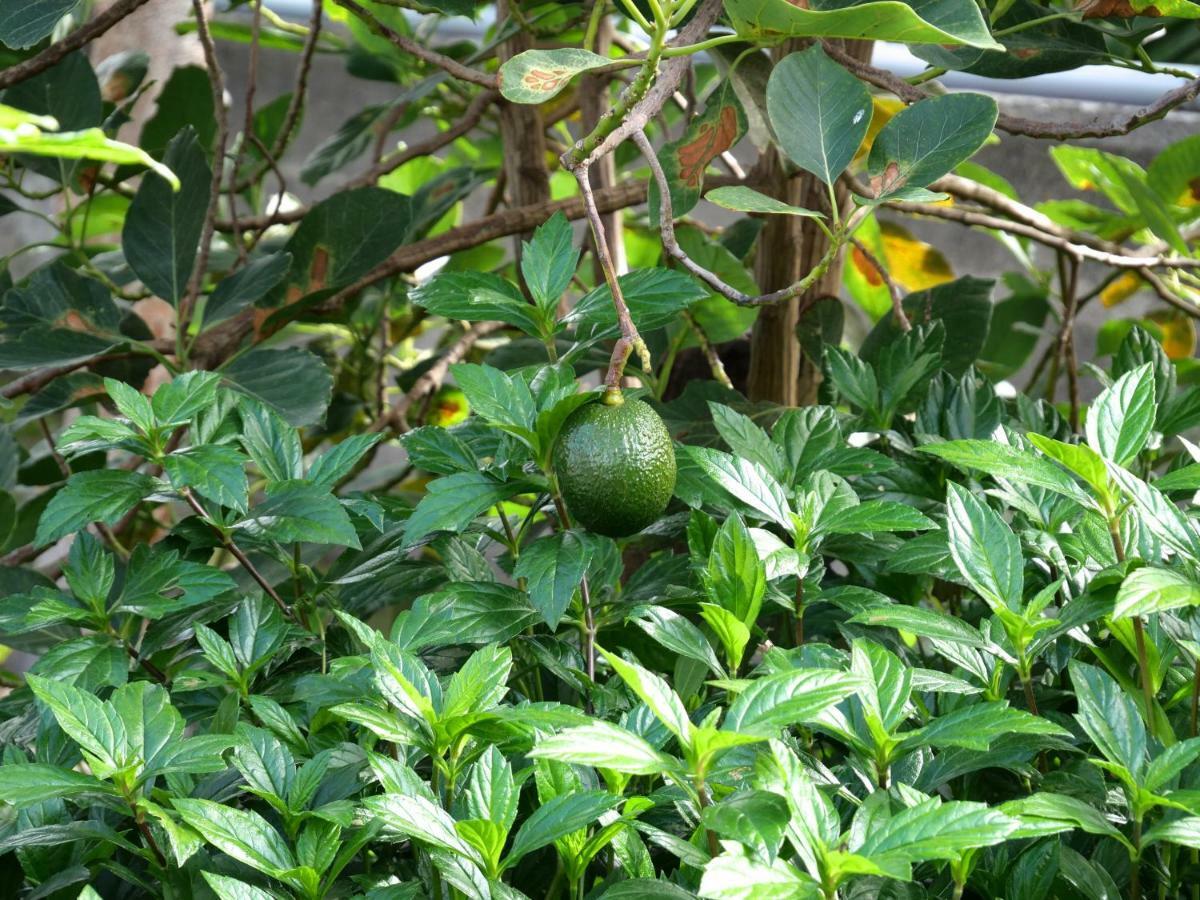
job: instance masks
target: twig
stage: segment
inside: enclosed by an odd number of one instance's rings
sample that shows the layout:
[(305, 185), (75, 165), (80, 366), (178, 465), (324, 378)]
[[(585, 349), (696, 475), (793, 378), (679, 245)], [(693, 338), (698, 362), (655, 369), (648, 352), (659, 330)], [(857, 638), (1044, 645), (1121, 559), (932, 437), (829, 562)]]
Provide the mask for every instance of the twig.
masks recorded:
[(267, 593), (286, 618), (296, 621), (292, 611), (276, 590), (257, 569), (233, 539), (212, 522), (207, 513), (190, 489), (185, 487), (180, 492), (184, 500), (201, 519), (208, 524), (220, 539), (223, 545), (261, 588)]
[[(657, 78), (627, 112), (622, 102), (636, 94), (639, 89), (636, 81), (628, 87), (613, 111), (613, 116), (602, 121), (593, 133), (583, 138), (562, 159), (564, 166), (571, 169), (584, 164), (590, 164), (645, 128), (678, 89), (692, 60), (686, 55), (666, 60), (659, 69)], [(682, 46), (697, 42), (715, 23), (722, 10), (722, 0), (702, 0), (695, 10), (690, 21), (679, 33), (672, 46)], [(619, 113), (624, 117), (609, 131)]]
[[(1003, 114), (998, 116), (997, 127), (1010, 134), (1062, 141), (1084, 138), (1102, 138), (1122, 136), (1145, 124), (1162, 118), (1173, 109), (1188, 103), (1200, 96), (1200, 77), (1165, 93), (1152, 103), (1133, 112), (1107, 117), (1098, 117), (1082, 122), (1047, 122)], [(914, 103), (932, 96), (924, 90), (887, 71), (855, 59), (826, 40), (822, 45), (827, 55), (863, 80), (893, 94), (906, 103)]]
[[(582, 218), (585, 214), (583, 198), (573, 197), (506, 209), (434, 236), (399, 247), (388, 259), (357, 281), (343, 288), (313, 309), (313, 314), (330, 314), (338, 311), (352, 298), (374, 284), (449, 254), (481, 245), (490, 241), (537, 227), (559, 210), (570, 220)], [(221, 323), (203, 334), (193, 351), (193, 355), (213, 365), (227, 358), (253, 329), (252, 312), (244, 312)], [(640, 180), (629, 180), (594, 194), (596, 207), (601, 212), (634, 206), (644, 202), (647, 195), (647, 183)], [(736, 180), (722, 177), (711, 179), (714, 186), (742, 183)], [(170, 352), (172, 348), (159, 341), (154, 347)], [(242, 223), (248, 227), (262, 227), (262, 221)]]
[(602, 269), (612, 297), (620, 333), (611, 355), (605, 381), (608, 392), (619, 393), (621, 379), (627, 359), (636, 348), (645, 365), (649, 369), (648, 352), (633, 321), (624, 298), (609, 250), (604, 224), (590, 184), (588, 165), (580, 165), (574, 171), (583, 199), (584, 208), (594, 239), (594, 251)]
[(451, 365), (461, 361), (478, 340), (503, 327), (503, 322), (481, 322), (473, 325), (434, 363), (392, 407), (373, 422), (369, 428), (372, 433), (389, 430), (399, 433), (409, 430), (407, 413), (414, 403), (435, 391), (445, 379)]
[(365, 9), (353, 0), (333, 0), (337, 5), (342, 7), (364, 22), (372, 32), (386, 39), (399, 49), (439, 68), (458, 79), (490, 88), (498, 88), (498, 78), (463, 64), (447, 56), (427, 48), (420, 43), (396, 32), (377, 20)]
[(851, 236), (850, 241), (856, 249), (876, 271), (887, 287), (891, 298), (893, 314), (897, 324), (904, 332), (911, 331), (912, 326), (903, 308), (904, 292), (900, 286), (892, 277), (886, 266), (882, 262), (860, 239)]
[(1074, 326), (1078, 306), (1077, 291), (1079, 260), (1061, 251), (1058, 255), (1058, 273), (1064, 312), (1055, 350), (1047, 391), (1054, 392), (1061, 363), (1065, 363), (1067, 368), (1070, 409), (1070, 423), (1072, 430), (1077, 432), (1079, 428), (1079, 408), (1078, 374), (1074, 357)]
[(101, 36), (150, 0), (120, 0), (84, 25), (30, 58), (0, 71), (0, 90), (29, 79), (54, 66), (68, 55)]
[[(993, 229), (1028, 237), (1037, 242), (1079, 258), (1102, 263), (1113, 267), (1143, 271), (1154, 268), (1172, 268), (1187, 269), (1200, 268), (1200, 259), (1156, 255), (1140, 256), (1123, 253), (1118, 245), (1112, 245), (1116, 250), (1102, 250), (1077, 242), (1073, 231), (1070, 238), (1046, 232), (1027, 224), (998, 218), (976, 210), (905, 201), (889, 201), (887, 207), (909, 214), (934, 217), (969, 225)], [(1193, 310), (1194, 314), (1200, 315), (1200, 310)]]
[[(229, 190), (229, 200), (230, 214), (234, 233), (238, 234), (240, 230), (237, 225), (238, 212), (237, 208), (238, 176), (244, 151), (253, 134), (254, 118), (254, 104), (257, 85), (263, 0), (255, 0), (252, 20), (251, 35), (246, 88), (244, 98), (244, 116), (242, 136), (232, 160), (232, 175)], [(237, 250), (239, 265), (247, 261), (248, 253), (245, 244), (239, 239), (235, 242)]]
[(733, 386), (720, 357), (705, 331), (690, 310), (684, 309), (683, 317), (696, 336), (700, 349), (708, 362), (714, 378), (719, 383), (728, 389), (732, 390)]
[(347, 184), (346, 189), (368, 186), (411, 160), (433, 154), (467, 134), (477, 126), (493, 103), (500, 97), (497, 91), (487, 90), (475, 96), (452, 127), (436, 134), (426, 140), (405, 148), (381, 160), (369, 170)]
[(286, 151), (296, 130), (297, 124), (306, 99), (308, 81), (316, 48), (321, 34), (323, 11), (323, 0), (313, 0), (313, 4), (306, 42), (303, 49), (295, 87), (282, 125), (268, 157), (279, 158)]
[(91, 358), (57, 367), (37, 370), (14, 380), (0, 389), (0, 395), (7, 399), (38, 391), (50, 382), (59, 377), (98, 362), (116, 358), (124, 358), (135, 354), (117, 354)]
[(224, 79), (209, 26), (203, 0), (191, 0), (197, 23), (197, 34), (203, 49), (212, 95), (217, 128), (209, 201), (204, 223), (198, 252), (185, 296), (178, 306), (177, 345), (181, 348), (185, 347), (189, 321), (202, 287), (210, 255), (221, 191), (229, 130), (224, 98)]
[[(659, 219), (661, 238), (667, 252), (676, 259), (690, 272), (737, 305), (746, 306), (774, 305), (799, 296), (824, 275), (841, 250), (842, 240), (834, 240), (818, 263), (802, 278), (787, 288), (767, 294), (755, 296), (747, 295), (728, 284), (717, 275), (694, 262), (679, 245), (674, 232), (673, 212), (668, 181), (651, 143), (644, 133), (638, 130), (633, 136), (648, 163), (659, 188)], [(846, 224), (844, 234), (850, 234), (868, 211), (869, 207), (862, 207)]]

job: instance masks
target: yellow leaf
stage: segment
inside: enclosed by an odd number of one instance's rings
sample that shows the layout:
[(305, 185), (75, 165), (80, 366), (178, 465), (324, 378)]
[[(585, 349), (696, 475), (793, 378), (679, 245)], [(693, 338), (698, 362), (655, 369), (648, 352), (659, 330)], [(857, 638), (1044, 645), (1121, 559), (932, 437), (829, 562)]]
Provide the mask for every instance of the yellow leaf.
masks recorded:
[(1197, 337), (1194, 319), (1181, 312), (1176, 310), (1161, 310), (1150, 313), (1147, 318), (1158, 325), (1162, 331), (1162, 346), (1168, 357), (1174, 361), (1191, 357), (1196, 349)]
[(898, 99), (882, 97), (873, 97), (873, 115), (867, 132), (854, 158), (854, 163), (862, 162), (868, 154), (875, 138), (880, 131), (893, 116), (905, 107), (904, 103)]
[(1123, 274), (1104, 288), (1098, 296), (1105, 307), (1113, 307), (1123, 302), (1138, 291), (1143, 285), (1141, 278), (1134, 272), (1130, 271)]
[(950, 264), (938, 249), (915, 238), (902, 227), (889, 223), (880, 223), (887, 267), (894, 281), (909, 292), (924, 290), (954, 280), (954, 274)]

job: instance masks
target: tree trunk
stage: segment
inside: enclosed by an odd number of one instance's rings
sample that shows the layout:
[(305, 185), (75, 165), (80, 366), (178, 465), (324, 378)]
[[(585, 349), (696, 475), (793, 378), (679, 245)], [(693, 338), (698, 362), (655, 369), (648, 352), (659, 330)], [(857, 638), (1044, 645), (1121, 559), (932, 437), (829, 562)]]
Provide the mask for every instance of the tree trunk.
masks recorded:
[[(547, 149), (543, 117), (536, 106), (517, 104), (500, 101), (500, 131), (503, 148), (507, 202), (510, 207), (522, 206), (544, 202), (551, 198), (549, 175), (546, 159)], [(501, 63), (524, 51), (533, 48), (532, 37), (522, 30), (501, 45), (497, 54)], [(497, 7), (498, 20), (504, 22), (509, 16), (510, 0), (499, 0)], [(531, 236), (527, 233), (514, 236), (514, 253), (519, 260), (521, 241)]]
[[(768, 401), (787, 406), (814, 404), (821, 378), (819, 362), (805, 358), (795, 332), (802, 312), (820, 297), (837, 295), (841, 279), (841, 266), (835, 263), (824, 277), (801, 296), (761, 311), (751, 335), (751, 354), (747, 391), (751, 401)], [(756, 253), (755, 273), (759, 288), (765, 292), (781, 290), (798, 281), (816, 265), (828, 248), (828, 240), (810, 218), (772, 215), (761, 232)], [(755, 172), (761, 189), (785, 202), (812, 210), (828, 207), (828, 191), (820, 180), (804, 172), (788, 178), (785, 162), (773, 146), (760, 157)], [(870, 60), (872, 43), (865, 41), (846, 42), (845, 50), (859, 59)], [(804, 48), (808, 43), (792, 41), (782, 48), (781, 56)], [(848, 198), (843, 190), (838, 190), (838, 202), (844, 204)]]

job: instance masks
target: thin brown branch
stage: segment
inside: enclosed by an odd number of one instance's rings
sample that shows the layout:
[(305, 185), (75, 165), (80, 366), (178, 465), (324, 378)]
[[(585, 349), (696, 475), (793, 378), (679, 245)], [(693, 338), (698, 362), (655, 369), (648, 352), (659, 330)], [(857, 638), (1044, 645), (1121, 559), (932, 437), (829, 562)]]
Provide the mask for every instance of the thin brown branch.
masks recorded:
[(374, 33), (386, 39), (399, 49), (443, 70), (455, 78), (490, 88), (498, 87), (498, 77), (465, 65), (449, 57), (425, 47), (420, 43), (391, 29), (377, 20), (365, 9), (353, 0), (332, 0), (338, 5), (357, 17)]
[(685, 309), (682, 316), (691, 329), (708, 364), (715, 380), (723, 386), (730, 390), (734, 389), (723, 362), (708, 336), (691, 311)]
[[(9, 399), (29, 393), (34, 393), (59, 376), (64, 375), (85, 367), (93, 363), (113, 358), (109, 356), (102, 356), (51, 368), (37, 370), (20, 377), (5, 385), (0, 390), (0, 396)], [(120, 354), (120, 356), (127, 356), (132, 354)]]
[(295, 621), (293, 613), (281, 596), (257, 569), (234, 540), (217, 526), (211, 519), (190, 488), (183, 488), (180, 493), (186, 503), (205, 523), (209, 524), (224, 546), (252, 578), (274, 602), (284, 616), (290, 620)]
[(473, 325), (414, 383), (410, 390), (400, 397), (392, 407), (378, 417), (369, 428), (370, 432), (391, 431), (399, 434), (409, 430), (407, 415), (413, 404), (436, 391), (441, 385), (453, 364), (460, 362), (479, 340), (503, 327), (503, 322), (481, 322)]
[(850, 240), (854, 247), (876, 271), (887, 287), (891, 299), (893, 314), (897, 325), (905, 332), (911, 331), (912, 326), (903, 308), (903, 301), (906, 293), (893, 278), (885, 265), (869, 247), (857, 238), (851, 237)]
[(347, 190), (370, 185), (411, 160), (433, 154), (467, 134), (477, 126), (493, 103), (500, 98), (498, 92), (490, 90), (479, 93), (474, 97), (452, 127), (382, 159), (379, 163), (347, 184)]
[[(689, 55), (669, 59), (660, 66), (657, 78), (644, 95), (613, 130), (577, 163), (573, 156), (584, 148), (587, 138), (582, 139), (561, 161), (569, 169), (577, 165), (589, 165), (597, 159), (611, 152), (626, 140), (643, 131), (678, 90), (686, 72), (693, 62)], [(713, 26), (722, 10), (722, 0), (701, 0), (687, 25), (682, 28), (673, 42), (672, 46), (682, 46), (698, 42)]]
[(282, 124), (268, 157), (277, 159), (283, 155), (290, 143), (296, 131), (298, 122), (306, 100), (308, 83), (311, 72), (312, 64), (321, 33), (323, 17), (323, 0), (314, 0), (309, 25), (309, 32), (302, 53), (295, 86)]
[(51, 68), (71, 53), (81, 48), (102, 35), (146, 3), (149, 0), (120, 0), (82, 26), (30, 58), (0, 71), (0, 91), (33, 77)]
[(202, 287), (210, 257), (220, 199), (229, 132), (228, 117), (224, 99), (225, 91), (224, 78), (208, 23), (207, 14), (203, 0), (191, 0), (197, 23), (197, 35), (202, 47), (210, 84), (217, 127), (209, 199), (198, 252), (185, 296), (179, 303), (177, 327), (180, 341), (186, 340), (189, 321)]
[[(1200, 97), (1200, 78), (1196, 78), (1162, 95), (1152, 103), (1132, 112), (1105, 117), (1101, 116), (1082, 122), (1051, 122), (1035, 120), (1001, 113), (997, 121), (997, 128), (1010, 134), (1061, 141), (1085, 138), (1105, 138), (1122, 136), (1148, 123), (1163, 118), (1172, 110)], [(864, 81), (893, 94), (906, 103), (914, 103), (932, 96), (924, 90), (891, 73), (854, 58), (827, 40), (823, 44), (826, 54)]]
[(649, 368), (649, 353), (633, 321), (623, 295), (610, 252), (603, 219), (597, 205), (590, 181), (589, 165), (580, 165), (574, 172), (582, 195), (585, 213), (593, 236), (594, 252), (599, 263), (610, 291), (617, 319), (620, 336), (614, 345), (605, 379), (606, 391), (619, 395), (622, 375), (627, 361), (632, 352), (637, 351), (645, 367)]
[[(415, 269), (423, 264), (447, 255), (536, 227), (558, 211), (571, 220), (581, 219), (585, 214), (583, 198), (573, 197), (553, 201), (506, 209), (434, 236), (400, 247), (384, 262), (359, 280), (343, 288), (312, 310), (313, 314), (333, 314), (365, 289), (386, 279)], [(252, 313), (244, 312), (206, 331), (199, 340), (192, 354), (210, 365), (217, 365), (236, 350), (253, 327)], [(593, 194), (597, 209), (602, 212), (635, 206), (646, 201), (647, 183), (640, 180), (630, 180)], [(731, 179), (720, 177), (712, 179), (713, 186), (742, 183)], [(170, 353), (172, 348), (163, 342), (156, 342), (155, 347)]]
[[(692, 260), (678, 243), (675, 234), (669, 182), (654, 150), (644, 132), (638, 131), (633, 136), (651, 170), (659, 189), (659, 216), (660, 234), (665, 250), (691, 273), (728, 299), (739, 306), (764, 306), (777, 304), (798, 296), (824, 275), (841, 249), (841, 241), (831, 241), (829, 248), (819, 262), (801, 279), (787, 288), (767, 294), (755, 296), (748, 295), (731, 286), (717, 275)], [(845, 234), (852, 233), (858, 222), (852, 220), (845, 225)], [(863, 206), (857, 214), (859, 222), (869, 209)]]
[(913, 215), (934, 217), (967, 225), (993, 229), (1030, 238), (1036, 242), (1082, 259), (1098, 262), (1112, 267), (1142, 271), (1157, 268), (1200, 269), (1200, 259), (1158, 255), (1141, 256), (1124, 253), (1118, 245), (1112, 245), (1113, 250), (1102, 250), (1077, 242), (1075, 232), (1069, 232), (1070, 237), (1049, 233), (1024, 223), (999, 218), (978, 210), (904, 201), (892, 201), (887, 203), (888, 208)]

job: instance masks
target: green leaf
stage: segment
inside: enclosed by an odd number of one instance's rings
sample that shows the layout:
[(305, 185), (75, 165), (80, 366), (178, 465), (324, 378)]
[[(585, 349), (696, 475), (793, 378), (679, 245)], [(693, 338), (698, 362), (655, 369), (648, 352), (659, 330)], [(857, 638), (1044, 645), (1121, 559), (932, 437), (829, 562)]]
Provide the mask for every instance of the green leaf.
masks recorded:
[(960, 619), (950, 615), (910, 606), (896, 604), (876, 607), (859, 613), (851, 618), (851, 623), (879, 627), (888, 627), (909, 632), (919, 637), (945, 641), (986, 650), (990, 644), (977, 629)]
[(629, 662), (600, 648), (600, 653), (631, 690), (647, 705), (658, 720), (677, 737), (683, 747), (689, 746), (692, 732), (692, 724), (681, 699), (664, 679), (635, 663)]
[(235, 273), (221, 280), (206, 301), (203, 312), (203, 327), (208, 328), (235, 315), (242, 310), (261, 299), (280, 283), (290, 270), (292, 261), (290, 254), (283, 252), (275, 252), (257, 258)]
[(748, 626), (756, 622), (766, 590), (766, 572), (749, 531), (741, 517), (735, 513), (725, 520), (714, 538), (705, 575), (706, 588), (712, 600), (727, 610)]
[(967, 0), (924, 0), (908, 3), (880, 0), (814, 9), (784, 0), (725, 0), (725, 8), (737, 32), (753, 43), (777, 43), (791, 36), (801, 37), (865, 39), (920, 44), (966, 45), (983, 49), (1003, 50), (992, 37), (977, 6)]
[[(639, 329), (648, 331), (666, 324), (675, 319), (680, 311), (708, 296), (708, 291), (693, 278), (680, 271), (656, 268), (634, 270), (618, 277), (618, 282), (635, 323)], [(603, 283), (580, 299), (564, 319), (567, 324), (616, 326), (616, 316), (609, 287)]]
[(1120, 465), (1125, 465), (1141, 451), (1150, 436), (1157, 411), (1152, 366), (1145, 364), (1123, 375), (1094, 401), (1089, 410), (1085, 424), (1088, 444), (1099, 455)]
[(815, 668), (786, 671), (754, 679), (731, 703), (723, 725), (724, 730), (774, 738), (779, 731), (789, 726), (811, 722), (827, 709), (863, 688), (862, 678), (850, 673)]
[(1023, 559), (1017, 537), (999, 515), (967, 490), (951, 482), (947, 487), (947, 534), (950, 553), (958, 569), (971, 588), (994, 608), (1020, 609), (1023, 592)]
[(175, 488), (191, 487), (202, 496), (216, 503), (245, 513), (248, 501), (248, 486), (245, 469), (248, 459), (229, 445), (202, 445), (170, 454), (163, 461), (163, 467)]
[(784, 462), (784, 449), (772, 442), (766, 433), (749, 417), (724, 404), (709, 401), (708, 406), (716, 430), (734, 455), (758, 463), (778, 479), (785, 480), (787, 475)]
[(380, 440), (382, 436), (378, 434), (354, 434), (337, 444), (315, 459), (309, 469), (306, 480), (315, 485), (333, 490), (339, 481), (350, 474), (365, 456)]
[(201, 874), (208, 885), (219, 900), (274, 900), (273, 895), (258, 887), (228, 876), (202, 871)]
[(868, 167), (877, 196), (883, 197), (907, 188), (923, 188), (971, 157), (983, 144), (991, 133), (998, 115), (995, 100), (980, 94), (958, 93), (923, 100), (902, 110), (890, 119), (874, 140), (868, 161)]
[(493, 423), (512, 431), (528, 440), (532, 437), (536, 413), (536, 406), (528, 384), (521, 376), (512, 376), (492, 366), (463, 363), (451, 365), (451, 372), (456, 382), (465, 394), (473, 412)]
[(714, 449), (688, 445), (681, 448), (682, 455), (690, 459), (704, 475), (723, 491), (753, 510), (762, 517), (790, 530), (792, 525), (789, 503), (783, 487), (763, 467), (752, 462)]
[(725, 209), (749, 213), (778, 214), (815, 218), (825, 218), (822, 213), (788, 204), (746, 186), (735, 185), (716, 188), (707, 193), (704, 199)]
[(787, 801), (777, 794), (765, 791), (743, 791), (734, 794), (721, 802), (704, 810), (702, 817), (705, 825), (711, 830), (722, 836), (733, 839), (753, 848), (760, 857), (773, 861), (788, 826), (790, 817)]
[(1027, 822), (1032, 819), (1040, 827), (1045, 823), (1057, 824), (1062, 832), (1078, 828), (1090, 834), (1112, 837), (1124, 843), (1128, 843), (1122, 834), (1107, 818), (1103, 812), (1075, 797), (1051, 792), (1037, 792), (1026, 797), (1007, 802), (1000, 808), (1006, 813)]
[(1021, 710), (1010, 708), (1005, 702), (980, 702), (937, 717), (929, 725), (904, 735), (903, 748), (934, 747), (960, 747), (985, 752), (996, 739), (1009, 734), (1031, 734), (1058, 737), (1070, 737), (1070, 733), (1049, 721)]
[(574, 245), (574, 234), (571, 224), (561, 211), (556, 213), (536, 230), (531, 241), (524, 243), (520, 262), (522, 274), (533, 298), (543, 309), (554, 311), (562, 295), (570, 285), (578, 263), (580, 252)]
[(115, 579), (114, 555), (107, 551), (101, 542), (85, 531), (78, 534), (72, 544), (64, 571), (68, 585), (76, 598), (95, 608), (102, 608), (106, 603)]
[(1137, 778), (1144, 768), (1147, 749), (1146, 730), (1135, 703), (1108, 674), (1095, 667), (1073, 660), (1069, 664), (1071, 682), (1074, 687), (1078, 708), (1076, 718), (1096, 746), (1108, 761), (1123, 766)]
[(41, 763), (8, 763), (0, 767), (0, 801), (17, 806), (26, 806), (55, 798), (76, 797), (94, 794), (112, 794), (113, 788), (91, 775), (53, 765)]
[(303, 478), (303, 454), (298, 433), (267, 406), (245, 399), (239, 403), (239, 411), (242, 427), (239, 437), (244, 449), (270, 483)]
[(735, 670), (740, 668), (745, 649), (749, 642), (751, 635), (748, 626), (740, 619), (723, 607), (713, 603), (700, 603), (702, 617), (714, 631), (723, 646), (729, 667)]
[(129, 266), (150, 291), (176, 305), (188, 289), (208, 206), (212, 175), (195, 131), (189, 127), (180, 132), (167, 148), (163, 162), (178, 175), (180, 187), (176, 190), (162, 178), (147, 177), (143, 180), (129, 208), (122, 233), (122, 248)]
[(493, 710), (499, 705), (508, 690), (506, 686), (512, 666), (512, 652), (506, 647), (493, 644), (482, 648), (473, 653), (452, 677), (445, 693), (440, 717), (444, 720)]
[(554, 97), (578, 74), (611, 65), (613, 59), (577, 48), (560, 48), (552, 50), (528, 50), (518, 54), (504, 63), (499, 70), (499, 86), (502, 95), (511, 102), (525, 104), (540, 104)]
[(1147, 831), (1143, 837), (1143, 846), (1148, 846), (1155, 843), (1164, 842), (1200, 850), (1200, 816), (1187, 816), (1182, 818), (1158, 824)]
[(276, 348), (256, 347), (222, 367), (221, 375), (232, 387), (265, 405), (277, 413), (290, 425), (298, 427), (322, 422), (331, 397), (333, 378), (328, 368), (318, 356), (299, 347)]
[(591, 558), (591, 546), (580, 534), (567, 530), (534, 542), (523, 550), (513, 570), (514, 576), (525, 579), (531, 602), (551, 630), (556, 629), (587, 569)]
[(453, 818), (443, 809), (421, 796), (390, 793), (366, 798), (363, 803), (367, 810), (382, 821), (386, 829), (462, 856), (478, 866), (484, 864), (478, 851), (458, 835)]
[[(1090, 500), (1075, 481), (1060, 469), (1034, 453), (994, 441), (986, 440), (956, 440), (922, 445), (918, 450), (936, 456), (960, 468), (976, 470), (995, 477), (1000, 477), (1018, 483), (1031, 484), (1071, 498), (1077, 502), (1090, 505)], [(1100, 462), (1100, 472), (1103, 473), (1103, 466)]]
[(981, 803), (961, 801), (943, 803), (935, 797), (902, 810), (889, 818), (874, 822), (855, 851), (861, 855), (908, 863), (937, 859), (957, 860), (966, 851), (1003, 842), (1020, 825), (1015, 819)]
[(635, 775), (653, 775), (676, 770), (679, 764), (675, 759), (654, 749), (646, 740), (630, 731), (613, 724), (598, 720), (590, 724), (566, 729), (552, 736), (539, 739), (527, 756), (536, 759), (556, 760), (577, 765), (598, 767)]
[(125, 746), (125, 730), (112, 704), (105, 704), (92, 694), (72, 686), (29, 673), (26, 680), (34, 695), (50, 709), (62, 730), (84, 750), (93, 774), (100, 778), (106, 778), (123, 767)]
[(287, 844), (275, 829), (264, 819), (253, 811), (237, 809), (207, 800), (197, 799), (173, 798), (172, 804), (186, 823), (197, 831), (206, 841), (234, 859), (271, 877), (279, 878), (286, 872), (296, 867), (296, 861)]
[(286, 543), (304, 542), (361, 548), (359, 539), (344, 508), (326, 488), (300, 480), (273, 483), (267, 489), (264, 501), (256, 506), (235, 527), (258, 538)]
[(498, 482), (482, 472), (463, 472), (437, 479), (429, 483), (426, 493), (407, 522), (405, 532), (405, 546), (412, 546), (431, 533), (438, 531), (462, 532), (475, 518), (500, 502), (523, 490), (524, 486), (517, 482)]
[(723, 678), (726, 674), (703, 632), (687, 618), (663, 606), (644, 606), (636, 609), (629, 619), (664, 647), (682, 656), (699, 661), (708, 667), (716, 677)]
[(187, 423), (203, 411), (217, 402), (217, 391), (220, 377), (212, 372), (191, 371), (178, 376), (158, 388), (151, 399), (152, 412), (159, 426), (181, 425)]
[(1167, 569), (1155, 567), (1142, 567), (1130, 573), (1121, 584), (1112, 616), (1115, 621), (1184, 607), (1200, 605), (1200, 585), (1181, 573)]
[(471, 271), (442, 272), (408, 294), (413, 303), (436, 315), (469, 321), (499, 321), (512, 325), (533, 336), (540, 336), (544, 326), (536, 310), (513, 284), (491, 273)]
[(506, 869), (528, 854), (591, 824), (602, 814), (623, 802), (624, 798), (601, 791), (585, 791), (556, 796), (538, 807), (521, 826), (516, 835), (509, 853), (503, 862)]
[(871, 501), (835, 510), (831, 515), (821, 517), (818, 523), (819, 530), (831, 534), (856, 534), (874, 532), (918, 531), (934, 528), (934, 523), (917, 510), (905, 504), (889, 501)]
[(705, 866), (698, 891), (700, 897), (716, 900), (816, 900), (823, 896), (818, 883), (781, 858), (770, 864), (745, 856), (726, 853), (714, 858)]
[(34, 543), (38, 546), (45, 546), (96, 521), (111, 525), (157, 488), (157, 481), (148, 475), (121, 469), (82, 471), (73, 475), (64, 488), (54, 495), (40, 517)]
[(808, 49), (788, 55), (775, 66), (768, 83), (766, 98), (771, 125), (783, 151), (795, 164), (831, 185), (849, 165), (866, 135), (872, 116), (872, 102), (866, 86), (844, 68), (828, 58), (817, 42)]
[(52, 647), (39, 657), (29, 670), (37, 674), (51, 676), (60, 682), (93, 691), (101, 687), (125, 683), (128, 676), (128, 659), (122, 645), (110, 636), (101, 634), (93, 634), (64, 641)]
[(33, 46), (51, 33), (58, 21), (76, 5), (77, 0), (7, 0), (0, 4), (0, 42), (14, 49), (22, 49)]
[(366, 187), (336, 193), (311, 208), (283, 249), (292, 256), (291, 268), (285, 280), (265, 297), (260, 306), (279, 307), (318, 291), (339, 288), (354, 282), (381, 263), (408, 238), (413, 215), (411, 198), (380, 187)]

